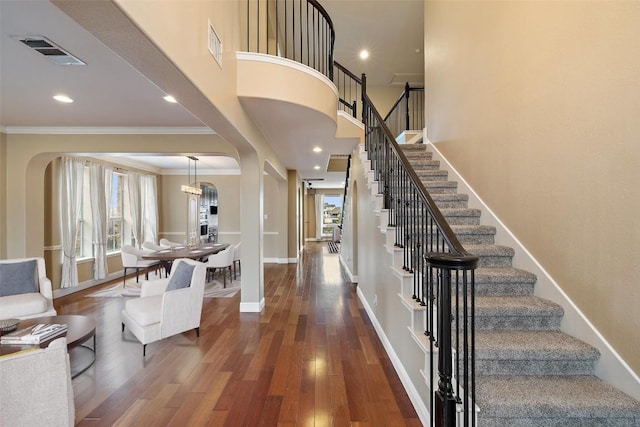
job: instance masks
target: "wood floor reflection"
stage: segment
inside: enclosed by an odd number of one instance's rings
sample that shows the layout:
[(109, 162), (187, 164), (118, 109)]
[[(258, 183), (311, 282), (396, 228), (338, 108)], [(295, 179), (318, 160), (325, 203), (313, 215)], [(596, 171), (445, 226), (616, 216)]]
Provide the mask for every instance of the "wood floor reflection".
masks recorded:
[(121, 332), (120, 314), (124, 298), (96, 298), (86, 297), (93, 289), (57, 299), (55, 304), (59, 314), (84, 314), (94, 317), (97, 323), (97, 361), (92, 367), (73, 381), (76, 409), (76, 424), (82, 426), (199, 426), (420, 426), (420, 422), (365, 312), (357, 298), (355, 288), (341, 272), (338, 255), (329, 254), (324, 243), (308, 244), (299, 263), (286, 265), (266, 264), (264, 273), (266, 308), (262, 313), (238, 313), (240, 294), (232, 298), (205, 298), (200, 338), (193, 331), (148, 345), (146, 358), (142, 356), (142, 345), (127, 331)]

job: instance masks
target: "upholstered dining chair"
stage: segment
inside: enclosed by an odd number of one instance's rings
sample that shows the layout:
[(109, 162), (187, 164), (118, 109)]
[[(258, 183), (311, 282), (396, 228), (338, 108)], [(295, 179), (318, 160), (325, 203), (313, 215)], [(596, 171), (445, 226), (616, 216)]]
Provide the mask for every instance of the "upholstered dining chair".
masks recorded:
[(124, 272), (123, 277), (123, 287), (126, 280), (127, 269), (136, 269), (136, 282), (139, 282), (138, 273), (141, 268), (145, 271), (145, 277), (148, 281), (148, 275), (150, 268), (159, 267), (160, 265), (159, 261), (153, 260), (146, 260), (141, 257), (144, 255), (145, 251), (137, 249), (130, 245), (123, 245), (121, 249), (121, 255), (123, 268)]
[(198, 338), (202, 309), (206, 272), (206, 264), (197, 261), (185, 258), (174, 261), (172, 270), (168, 278), (142, 282), (140, 298), (129, 299), (125, 304), (122, 314), (122, 328), (123, 334), (126, 326), (143, 345), (143, 356), (146, 356), (146, 344), (194, 329)]
[(142, 245), (142, 248), (147, 250), (154, 251), (158, 251), (166, 249), (168, 249), (164, 246), (158, 245), (150, 241), (144, 241)]
[(165, 238), (161, 238), (159, 242), (160, 246), (162, 246), (164, 249), (172, 247), (176, 247), (185, 246), (179, 243), (173, 242), (172, 242)]
[[(240, 272), (241, 274), (241, 242), (238, 242), (234, 247), (233, 268), (234, 281), (237, 277), (237, 273)], [(236, 271), (236, 267), (237, 265), (237, 269)]]
[(223, 277), (223, 287), (226, 287), (226, 274), (228, 270), (230, 282), (232, 281), (232, 271), (234, 252), (234, 247), (230, 245), (224, 250), (213, 255), (210, 255), (206, 264), (207, 270), (212, 270), (212, 274), (215, 274), (215, 269), (221, 269)]

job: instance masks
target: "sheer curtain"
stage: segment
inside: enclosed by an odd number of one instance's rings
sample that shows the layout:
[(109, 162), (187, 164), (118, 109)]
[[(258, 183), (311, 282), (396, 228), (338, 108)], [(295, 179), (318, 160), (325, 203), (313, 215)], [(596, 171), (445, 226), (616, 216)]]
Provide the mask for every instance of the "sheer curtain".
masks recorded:
[(61, 288), (73, 287), (78, 285), (78, 278), (76, 260), (76, 241), (78, 225), (78, 221), (80, 217), (82, 196), (84, 169), (85, 161), (66, 157), (62, 157), (60, 201), (61, 211), (61, 232), (63, 251), (62, 276), (61, 281)]
[(131, 226), (132, 232), (135, 239), (135, 246), (141, 248), (143, 241), (143, 214), (141, 202), (141, 174), (130, 171), (127, 173), (128, 179), (128, 189), (130, 206)]
[(144, 223), (143, 228), (143, 241), (150, 241), (157, 244), (158, 243), (157, 236), (157, 180), (155, 175), (143, 175), (141, 178), (142, 212), (142, 216)]
[(90, 165), (90, 192), (92, 219), (92, 232), (94, 252), (94, 279), (101, 279), (106, 277), (108, 273), (107, 260), (107, 248), (109, 217), (109, 211), (112, 188), (112, 184), (113, 170), (100, 164), (91, 162)]

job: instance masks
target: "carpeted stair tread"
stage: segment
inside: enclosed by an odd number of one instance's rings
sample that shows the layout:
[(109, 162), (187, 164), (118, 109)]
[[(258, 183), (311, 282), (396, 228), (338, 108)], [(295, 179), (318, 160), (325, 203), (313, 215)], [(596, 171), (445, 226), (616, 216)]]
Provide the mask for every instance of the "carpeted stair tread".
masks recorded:
[(448, 176), (448, 172), (442, 170), (436, 169), (438, 170), (416, 170), (416, 173), (419, 178), (424, 181), (426, 180), (431, 181), (438, 181), (447, 180)]
[(533, 296), (476, 296), (475, 308), (476, 316), (520, 316), (525, 318), (535, 316), (561, 316), (565, 313), (561, 306), (545, 299)]
[(599, 352), (591, 346), (567, 334), (557, 331), (476, 331), (476, 360), (488, 359), (497, 360), (586, 360), (595, 361), (599, 356)]
[(484, 268), (480, 267), (475, 270), (475, 280), (476, 284), (493, 283), (527, 283), (534, 284), (537, 280), (536, 275), (527, 271), (511, 267), (505, 268)]
[(447, 208), (466, 208), (468, 205), (468, 194), (448, 193), (444, 193), (442, 194), (431, 194), (432, 199), (440, 209)]
[[(640, 422), (640, 402), (625, 394), (594, 376), (487, 376), (478, 378), (476, 391), (477, 403), (481, 409), (478, 415), (480, 426), (492, 427), (498, 423), (487, 422), (483, 419), (500, 418), (514, 419), (510, 424), (499, 424), (515, 426), (561, 425), (571, 427), (577, 425), (604, 426), (638, 426)], [(570, 418), (583, 419), (603, 419), (614, 420), (629, 417), (630, 424), (617, 423), (595, 424), (579, 424), (569, 422)], [(515, 424), (518, 418), (531, 418), (530, 424)], [(552, 424), (554, 418), (564, 419), (565, 424)], [(546, 423), (536, 423), (536, 419), (547, 419)]]
[(412, 165), (416, 173), (420, 173), (421, 171), (430, 170), (440, 170), (440, 163), (438, 160), (420, 159), (412, 159)]

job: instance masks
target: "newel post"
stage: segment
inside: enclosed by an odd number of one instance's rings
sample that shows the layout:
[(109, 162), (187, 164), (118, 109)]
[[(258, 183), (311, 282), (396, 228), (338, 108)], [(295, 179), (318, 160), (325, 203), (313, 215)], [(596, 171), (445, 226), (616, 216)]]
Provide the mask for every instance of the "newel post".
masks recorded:
[(439, 378), (435, 401), (435, 425), (439, 427), (444, 427), (455, 426), (455, 414), (456, 400), (453, 393), (452, 376), (451, 317), (451, 273), (449, 269), (443, 268), (438, 271), (440, 271), (438, 311), (438, 326), (437, 337), (439, 345), (438, 362), (438, 374)]

